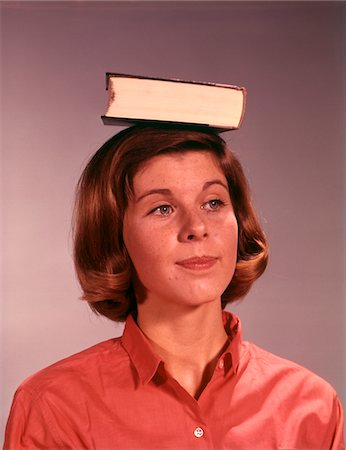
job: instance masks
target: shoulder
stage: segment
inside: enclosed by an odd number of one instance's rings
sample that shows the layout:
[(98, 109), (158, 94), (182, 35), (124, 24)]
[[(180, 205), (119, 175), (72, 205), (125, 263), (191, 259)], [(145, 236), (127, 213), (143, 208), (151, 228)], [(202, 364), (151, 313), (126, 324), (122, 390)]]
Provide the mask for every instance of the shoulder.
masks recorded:
[[(41, 443), (43, 448), (67, 448), (66, 442), (77, 437), (71, 437), (71, 429), (81, 429), (80, 422), (87, 423), (89, 406), (97, 404), (95, 400), (101, 399), (105, 388), (112, 384), (119, 384), (119, 379), (127, 377), (126, 369), (130, 366), (127, 354), (121, 344), (121, 338), (115, 338), (100, 343), (69, 357), (65, 358), (27, 378), (19, 387), (15, 394), (7, 424), (5, 435), (5, 448), (11, 449), (16, 448), (37, 448), (37, 443)], [(68, 446), (70, 448), (80, 448), (80, 444)]]
[(242, 342), (243, 348), (243, 354), (248, 354), (249, 364), (256, 370), (265, 373), (269, 372), (274, 377), (295, 377), (297, 381), (304, 381), (309, 380), (310, 384), (314, 383), (321, 387), (323, 386), (329, 389), (334, 389), (326, 381), (315, 373), (299, 364), (288, 359), (281, 357), (262, 348), (250, 342)]
[(257, 381), (261, 380), (262, 386), (277, 394), (279, 398), (288, 400), (290, 398), (296, 405), (301, 401), (314, 403), (316, 408), (332, 408), (336, 398), (336, 393), (333, 387), (325, 380), (315, 373), (304, 367), (294, 362), (276, 355), (263, 349), (252, 343), (246, 341), (242, 343), (242, 358), (243, 368), (246, 367), (250, 377), (255, 377)]
[(64, 389), (71, 391), (78, 386), (79, 390), (83, 384), (90, 385), (90, 380), (100, 376), (107, 377), (107, 372), (112, 371), (114, 376), (128, 361), (128, 357), (121, 344), (121, 338), (114, 338), (99, 343), (93, 346), (61, 360), (41, 370), (24, 380), (18, 389), (16, 395), (25, 394), (33, 398), (41, 396), (43, 392), (52, 391), (61, 391)]
[(233, 409), (239, 411), (244, 421), (248, 420), (250, 424), (246, 438), (257, 442), (258, 436), (262, 436), (264, 442), (268, 442), (267, 448), (343, 448), (343, 413), (341, 404), (332, 386), (318, 375), (296, 363), (269, 352), (249, 342), (240, 342), (239, 363), (234, 369), (234, 384), (236, 388), (232, 393)]

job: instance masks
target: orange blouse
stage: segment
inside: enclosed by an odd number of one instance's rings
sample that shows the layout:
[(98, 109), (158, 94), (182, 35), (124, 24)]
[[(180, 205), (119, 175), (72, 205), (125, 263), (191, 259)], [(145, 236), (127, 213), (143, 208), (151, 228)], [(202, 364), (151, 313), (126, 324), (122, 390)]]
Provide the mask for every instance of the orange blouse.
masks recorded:
[(103, 342), (53, 365), (26, 380), (16, 392), (7, 426), (4, 448), (13, 450), (26, 449), (95, 449), (99, 450), (152, 449), (197, 450), (245, 449), (343, 449), (343, 415), (340, 403), (332, 387), (316, 375), (293, 363), (273, 355), (242, 339), (239, 319), (224, 311), (224, 324), (230, 339), (229, 347), (220, 358), (210, 381), (197, 401), (192, 397), (166, 372), (164, 363), (153, 351), (148, 341), (131, 316), (127, 320), (123, 336)]

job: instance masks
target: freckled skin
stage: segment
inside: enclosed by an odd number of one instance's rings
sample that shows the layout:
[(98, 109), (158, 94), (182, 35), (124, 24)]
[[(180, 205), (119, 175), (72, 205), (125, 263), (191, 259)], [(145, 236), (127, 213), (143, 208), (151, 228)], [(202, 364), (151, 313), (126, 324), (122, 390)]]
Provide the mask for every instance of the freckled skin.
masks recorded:
[[(214, 156), (207, 151), (191, 152), (159, 155), (148, 161), (137, 173), (134, 178), (134, 198), (130, 203), (125, 214), (124, 223), (124, 241), (136, 271), (137, 277), (142, 288), (137, 291), (145, 292), (144, 302), (158, 308), (163, 305), (188, 306), (196, 306), (211, 302), (219, 302), (221, 295), (231, 280), (235, 269), (237, 250), (238, 228), (227, 186), (227, 181)], [(187, 268), (177, 263), (196, 256), (212, 256), (216, 261), (205, 269), (195, 269)]]

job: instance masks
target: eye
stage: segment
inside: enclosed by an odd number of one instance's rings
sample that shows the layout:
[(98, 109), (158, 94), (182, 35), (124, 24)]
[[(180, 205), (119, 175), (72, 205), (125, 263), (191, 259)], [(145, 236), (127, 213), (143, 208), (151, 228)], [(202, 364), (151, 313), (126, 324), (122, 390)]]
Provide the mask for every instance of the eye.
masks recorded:
[(173, 208), (169, 205), (162, 205), (158, 207), (157, 207), (150, 212), (150, 214), (157, 215), (165, 216), (170, 214), (173, 212)]
[(206, 210), (213, 211), (219, 210), (221, 207), (225, 205), (225, 204), (222, 200), (218, 199), (212, 199), (201, 206), (201, 208)]

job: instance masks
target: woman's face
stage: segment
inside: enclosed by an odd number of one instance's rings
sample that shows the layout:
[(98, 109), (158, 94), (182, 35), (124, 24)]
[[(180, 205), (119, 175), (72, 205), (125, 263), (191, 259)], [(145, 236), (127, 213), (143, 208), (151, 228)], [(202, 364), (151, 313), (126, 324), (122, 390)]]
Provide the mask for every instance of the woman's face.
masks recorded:
[(144, 300), (158, 307), (171, 303), (192, 306), (214, 301), (220, 302), (220, 297), (228, 285), (234, 273), (237, 253), (238, 228), (229, 193), (226, 179), (214, 155), (205, 151), (196, 151), (155, 156), (136, 172), (134, 179), (134, 197), (130, 202), (124, 217), (124, 241), (136, 271), (137, 277), (137, 298), (140, 303)]

